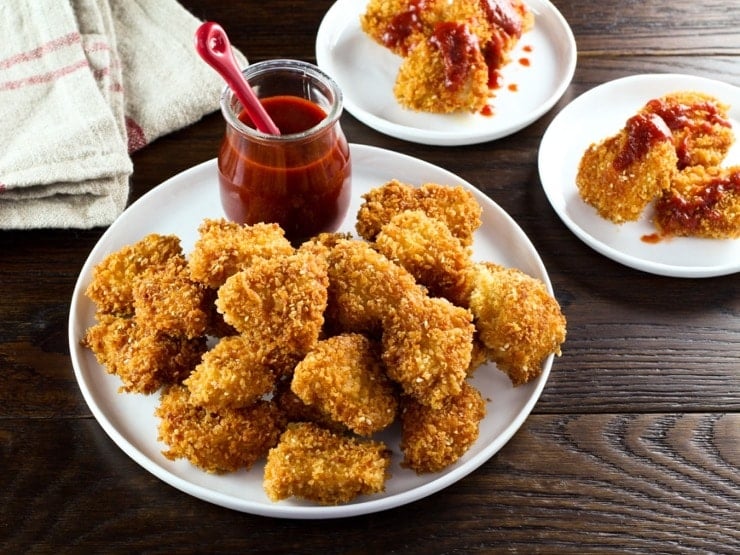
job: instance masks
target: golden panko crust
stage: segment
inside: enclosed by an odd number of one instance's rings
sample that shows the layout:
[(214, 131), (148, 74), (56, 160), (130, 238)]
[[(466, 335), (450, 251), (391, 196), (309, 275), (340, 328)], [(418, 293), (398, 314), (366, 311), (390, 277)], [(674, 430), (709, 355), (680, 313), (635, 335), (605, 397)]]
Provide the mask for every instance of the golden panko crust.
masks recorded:
[(311, 423), (290, 424), (280, 438), (279, 444), (268, 452), (264, 475), (264, 488), (269, 498), (274, 501), (295, 497), (306, 499), (324, 505), (336, 505), (351, 501), (360, 495), (382, 492), (389, 474), (390, 452), (383, 443), (339, 435)]
[(187, 459), (190, 463), (210, 473), (232, 472), (242, 468), (248, 468), (265, 456), (270, 448), (276, 445), (282, 429), (282, 420), (279, 412), (273, 404), (266, 401), (259, 401), (245, 408), (237, 409), (222, 409), (216, 412), (208, 410), (191, 402), (189, 390), (183, 386), (174, 386), (163, 391), (155, 415), (160, 419), (158, 440), (163, 442), (169, 447), (162, 454), (170, 460), (181, 458)]
[(125, 246), (119, 250), (108, 255), (93, 269), (91, 281), (84, 294), (95, 303), (98, 312), (120, 316), (132, 316), (134, 312), (134, 299), (133, 288), (136, 277), (149, 267), (160, 265), (172, 257), (182, 255), (182, 249), (179, 237), (172, 235), (150, 234), (134, 244)]
[(560, 355), (560, 347), (566, 337), (566, 320), (556, 299), (548, 293), (544, 283), (514, 268), (506, 268), (490, 263), (480, 263), (476, 265), (474, 288), (470, 300), (470, 308), (474, 316), (479, 340), (484, 344), (490, 359), (496, 363), (498, 368), (507, 374), (515, 386), (529, 382), (541, 374), (543, 361), (552, 353)]
[(460, 186), (449, 186), (433, 183), (426, 183), (417, 188), (394, 179), (378, 187), (363, 195), (363, 202), (357, 214), (356, 229), (359, 235), (369, 241), (374, 241), (378, 233), (395, 215), (408, 210), (420, 210), (430, 217), (444, 222), (452, 233), (461, 243), (464, 248), (472, 245), (474, 232), (480, 227), (482, 209), (470, 191)]
[(479, 437), (479, 424), (486, 414), (485, 402), (477, 389), (465, 380), (459, 394), (448, 398), (436, 409), (422, 404), (411, 398), (403, 398), (401, 415), (402, 427), (401, 449), (404, 455), (401, 465), (420, 473), (437, 472), (456, 462)]
[(397, 407), (394, 387), (386, 375), (379, 356), (378, 349), (365, 336), (358, 334), (342, 334), (319, 342), (296, 367), (291, 386), (292, 391), (305, 403), (315, 407), (359, 435), (368, 436), (386, 428), (395, 420)]

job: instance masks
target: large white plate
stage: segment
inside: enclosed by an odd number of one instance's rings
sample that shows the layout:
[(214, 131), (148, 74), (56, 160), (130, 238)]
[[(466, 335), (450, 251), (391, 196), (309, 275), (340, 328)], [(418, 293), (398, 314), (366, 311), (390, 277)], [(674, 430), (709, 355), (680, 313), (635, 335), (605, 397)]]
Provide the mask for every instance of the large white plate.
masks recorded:
[(618, 132), (629, 118), (649, 100), (674, 91), (701, 91), (712, 95), (730, 106), (729, 115), (737, 140), (724, 162), (728, 165), (740, 163), (740, 88), (721, 82), (694, 76), (675, 74), (647, 74), (627, 77), (602, 84), (576, 98), (555, 117), (542, 137), (539, 153), (539, 174), (545, 192), (555, 211), (576, 236), (598, 252), (627, 266), (658, 275), (694, 278), (731, 274), (740, 271), (740, 240), (724, 240), (674, 237), (653, 244), (642, 239), (656, 232), (651, 220), (653, 210), (647, 209), (638, 221), (617, 225), (600, 217), (594, 209), (583, 201), (576, 186), (576, 176), (580, 159), (589, 145)]
[[(491, 102), (495, 115), (467, 114), (444, 115), (416, 112), (403, 108), (396, 100), (393, 89), (401, 58), (375, 42), (361, 30), (359, 18), (368, 3), (362, 0), (339, 0), (328, 10), (319, 27), (316, 43), (317, 64), (336, 80), (343, 92), (346, 109), (360, 121), (385, 134), (417, 143), (436, 145), (462, 145), (486, 142), (511, 134), (532, 123), (548, 111), (564, 93), (574, 74), (576, 62), (576, 44), (570, 27), (557, 9), (547, 0), (530, 0), (526, 3), (535, 15), (534, 29), (523, 35), (512, 56), (513, 61), (502, 70), (502, 85)], [(516, 62), (521, 57), (528, 58), (532, 64), (527, 68)], [(516, 93), (507, 88), (511, 83), (517, 86)], [(524, 47), (531, 47), (531, 51), (524, 51)]]
[[(552, 356), (545, 361), (542, 375), (529, 385), (513, 388), (504, 374), (491, 365), (478, 369), (474, 382), (488, 402), (488, 415), (481, 423), (479, 439), (463, 458), (444, 472), (420, 476), (399, 466), (398, 430), (387, 431), (383, 437), (393, 450), (392, 475), (383, 494), (364, 497), (344, 506), (323, 507), (292, 500), (272, 503), (262, 488), (263, 466), (257, 465), (250, 470), (224, 475), (207, 474), (183, 460), (171, 462), (160, 453), (165, 447), (157, 441), (158, 420), (153, 415), (159, 395), (118, 394), (119, 380), (105, 372), (88, 349), (79, 346), (87, 327), (94, 325), (95, 307), (83, 293), (91, 279), (93, 267), (108, 254), (137, 241), (147, 233), (178, 234), (187, 253), (191, 250), (197, 237), (197, 227), (204, 217), (224, 217), (219, 199), (216, 163), (211, 160), (175, 176), (146, 194), (125, 211), (103, 235), (83, 266), (73, 294), (69, 323), (69, 345), (76, 378), (86, 401), (101, 426), (119, 447), (141, 466), (167, 483), (191, 495), (218, 505), (249, 513), (288, 518), (335, 518), (374, 512), (405, 504), (433, 493), (461, 479), (486, 461), (506, 443), (526, 419), (540, 395), (551, 369)], [(476, 259), (495, 261), (521, 270), (544, 281), (551, 290), (547, 273), (535, 249), (519, 227), (501, 208), (465, 181), (440, 168), (410, 157), (368, 146), (350, 145), (353, 164), (353, 191), (351, 209), (341, 230), (354, 232), (355, 216), (362, 200), (360, 195), (392, 178), (415, 184), (430, 182), (463, 186), (471, 190), (483, 208), (483, 223), (475, 238), (474, 251)]]

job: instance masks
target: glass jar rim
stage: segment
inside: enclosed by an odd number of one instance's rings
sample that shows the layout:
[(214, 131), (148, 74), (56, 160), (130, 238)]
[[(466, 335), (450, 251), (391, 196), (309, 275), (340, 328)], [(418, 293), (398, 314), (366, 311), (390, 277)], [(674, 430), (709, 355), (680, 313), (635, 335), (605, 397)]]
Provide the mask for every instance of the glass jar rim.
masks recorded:
[(330, 89), (334, 98), (326, 115), (318, 124), (304, 131), (282, 135), (274, 135), (260, 131), (244, 123), (232, 109), (232, 100), (239, 102), (228, 85), (223, 88), (220, 100), (221, 111), (228, 124), (241, 133), (251, 138), (268, 142), (277, 142), (294, 141), (313, 136), (330, 127), (338, 120), (342, 112), (343, 104), (342, 92), (338, 85), (329, 75), (313, 64), (299, 60), (285, 59), (275, 59), (257, 62), (249, 65), (242, 70), (242, 74), (249, 79), (277, 69), (283, 70), (298, 75), (306, 75), (320, 82)]

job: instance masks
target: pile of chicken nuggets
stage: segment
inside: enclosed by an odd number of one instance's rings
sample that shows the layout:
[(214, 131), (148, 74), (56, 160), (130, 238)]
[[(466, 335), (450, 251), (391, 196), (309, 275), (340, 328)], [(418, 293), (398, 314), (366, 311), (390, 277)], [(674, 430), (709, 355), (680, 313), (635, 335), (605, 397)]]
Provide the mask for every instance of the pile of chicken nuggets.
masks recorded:
[(192, 251), (184, 254), (177, 236), (152, 234), (107, 256), (95, 267), (86, 294), (96, 305), (96, 320), (82, 340), (108, 372), (120, 378), (122, 393), (160, 394), (158, 436), (169, 459), (184, 459), (207, 472), (222, 473), (250, 467), (265, 459), (263, 487), (272, 501), (295, 497), (330, 505), (349, 502), (360, 495), (382, 492), (390, 473), (392, 447), (377, 439), (377, 433), (399, 422), (402, 465), (419, 473), (438, 472), (458, 460), (477, 439), (487, 403), (468, 378), (486, 361), (494, 361), (516, 387), (540, 375), (545, 357), (559, 353), (566, 334), (566, 322), (558, 303), (542, 282), (510, 267), (471, 260), (473, 234), (480, 225), (481, 208), (467, 189), (430, 183), (417, 187), (394, 180), (366, 193), (355, 223), (359, 238), (340, 233), (322, 234), (294, 247), (277, 224), (242, 225), (224, 220), (204, 219)]
[(728, 115), (729, 107), (710, 95), (692, 91), (678, 91), (649, 101), (615, 134), (589, 146), (580, 161), (576, 181), (580, 196), (596, 210), (601, 217), (617, 223), (637, 220), (650, 204), (654, 207), (653, 223), (662, 236), (689, 236), (720, 239), (740, 238), (740, 166), (721, 166), (734, 142), (734, 135)]
[(394, 94), (402, 105), (413, 110), (438, 113), (464, 111), (477, 112), (485, 107), (491, 95), (491, 89), (497, 88), (497, 71), (510, 61), (510, 54), (522, 35), (534, 26), (534, 16), (521, 0), (370, 0), (360, 19), (362, 30), (375, 41), (403, 58), (394, 87)]

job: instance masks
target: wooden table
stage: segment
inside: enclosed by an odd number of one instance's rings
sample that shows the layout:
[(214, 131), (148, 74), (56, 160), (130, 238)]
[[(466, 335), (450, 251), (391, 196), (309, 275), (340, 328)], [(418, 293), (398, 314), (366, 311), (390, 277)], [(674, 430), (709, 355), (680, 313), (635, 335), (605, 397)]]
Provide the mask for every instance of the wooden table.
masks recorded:
[[(568, 320), (568, 339), (537, 405), (517, 434), (488, 462), (458, 483), (420, 501), (385, 512), (331, 521), (280, 520), (240, 513), (193, 498), (155, 478), (124, 454), (103, 431), (86, 406), (74, 376), (67, 343), (67, 319), (73, 287), (84, 261), (104, 230), (0, 231), (0, 440), (2, 468), (0, 483), (0, 552), (151, 552), (460, 553), (502, 551), (537, 552), (740, 552), (740, 291), (738, 274), (701, 280), (661, 277), (624, 267), (591, 250), (563, 225), (544, 196), (537, 173), (537, 149), (543, 133), (556, 113), (578, 95), (603, 82), (636, 73), (679, 72), (720, 79), (740, 87), (740, 14), (736, 0), (624, 2), (557, 0), (556, 4), (572, 27), (580, 50), (575, 78), (558, 105), (540, 120), (510, 137), (480, 145), (442, 148), (409, 143), (377, 133), (345, 113), (342, 123), (351, 142), (374, 145), (412, 155), (448, 169), (480, 188), (518, 221), (541, 255)], [(190, 0), (183, 2), (196, 16), (225, 23), (233, 40), (254, 61), (278, 56), (313, 61), (316, 30), (331, 1), (214, 2)], [(224, 128), (219, 113), (167, 136), (134, 155), (131, 202), (179, 171), (214, 157)]]

